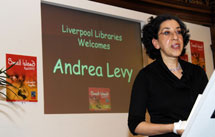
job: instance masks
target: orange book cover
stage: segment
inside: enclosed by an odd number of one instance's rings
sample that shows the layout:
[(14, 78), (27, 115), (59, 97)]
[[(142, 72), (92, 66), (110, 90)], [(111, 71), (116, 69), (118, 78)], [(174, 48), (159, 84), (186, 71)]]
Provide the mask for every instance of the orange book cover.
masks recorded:
[(110, 91), (110, 89), (108, 88), (100, 88), (90, 87), (88, 91), (89, 91), (89, 110), (92, 111), (110, 111), (111, 109)]
[(206, 72), (205, 60), (204, 47), (204, 43), (202, 41), (190, 40), (191, 55), (192, 63), (198, 65), (204, 69)]
[(6, 71), (9, 76), (6, 80), (12, 84), (14, 86), (7, 86), (6, 92), (8, 99), (7, 97), (7, 101), (13, 101), (32, 102), (36, 102), (38, 101), (37, 84), (37, 61), (36, 57), (20, 55), (10, 54), (6, 54), (6, 66), (7, 68), (14, 64), (15, 62), (15, 65)]
[(186, 54), (182, 55), (184, 56), (180, 56), (180, 60), (181, 59), (185, 61), (188, 61), (188, 55)]

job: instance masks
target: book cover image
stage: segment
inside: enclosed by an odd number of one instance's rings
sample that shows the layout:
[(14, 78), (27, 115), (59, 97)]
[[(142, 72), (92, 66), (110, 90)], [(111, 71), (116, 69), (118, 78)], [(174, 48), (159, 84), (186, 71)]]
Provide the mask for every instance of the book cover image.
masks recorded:
[(181, 59), (185, 61), (188, 61), (188, 55), (186, 54), (182, 55), (184, 56), (180, 56), (180, 60)]
[(190, 40), (191, 55), (192, 63), (198, 65), (204, 69), (206, 72), (205, 60), (204, 47), (204, 43), (202, 41)]
[(89, 110), (92, 111), (110, 111), (111, 109), (110, 91), (110, 89), (108, 88), (99, 88), (91, 87), (88, 89), (89, 93)]
[(6, 90), (7, 97), (8, 97), (7, 101), (13, 101), (32, 102), (36, 102), (38, 101), (37, 84), (37, 61), (36, 57), (20, 55), (10, 54), (6, 54), (6, 66), (7, 68), (14, 64), (15, 62), (15, 65), (6, 71), (9, 76), (6, 80), (12, 84), (14, 86), (8, 86)]

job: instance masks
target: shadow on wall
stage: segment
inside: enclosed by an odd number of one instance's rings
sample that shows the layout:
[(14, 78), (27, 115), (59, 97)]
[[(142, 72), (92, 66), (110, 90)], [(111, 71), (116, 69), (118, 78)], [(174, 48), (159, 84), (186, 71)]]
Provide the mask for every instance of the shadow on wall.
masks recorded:
[[(5, 116), (6, 119), (13, 123), (17, 123), (15, 122), (17, 117), (20, 118), (21, 118), (21, 116), (19, 112), (17, 111), (20, 110), (22, 111), (20, 112), (24, 112), (24, 109), (19, 105), (12, 102), (7, 102), (5, 96), (1, 95), (0, 96), (0, 115), (1, 113), (4, 117)], [(15, 115), (16, 117), (13, 116)]]

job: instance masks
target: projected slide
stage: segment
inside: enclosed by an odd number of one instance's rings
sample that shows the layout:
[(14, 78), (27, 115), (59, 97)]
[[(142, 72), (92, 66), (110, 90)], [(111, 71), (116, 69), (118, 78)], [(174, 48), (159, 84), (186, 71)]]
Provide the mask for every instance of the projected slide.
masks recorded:
[(140, 24), (136, 22), (101, 15), (88, 12), (65, 8), (42, 3), (42, 12), (41, 10), (42, 18), (43, 66), (44, 86), (44, 104), (45, 114), (83, 113), (120, 113), (127, 112), (129, 104), (131, 88), (134, 80), (137, 74), (142, 67), (142, 50), (140, 36)]

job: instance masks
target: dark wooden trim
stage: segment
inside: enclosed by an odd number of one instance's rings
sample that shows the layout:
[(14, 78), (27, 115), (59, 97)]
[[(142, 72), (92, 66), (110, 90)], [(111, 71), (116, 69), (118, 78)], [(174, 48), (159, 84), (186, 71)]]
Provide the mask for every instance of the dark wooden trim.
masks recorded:
[(212, 25), (211, 18), (212, 14), (210, 8), (205, 6), (202, 7), (195, 5), (188, 4), (186, 5), (181, 2), (174, 1), (170, 0), (164, 0), (160, 1), (156, 0), (92, 0), (92, 1), (106, 4), (110, 5), (124, 8), (133, 10), (157, 15), (161, 14), (165, 14), (167, 13), (175, 15), (179, 17), (183, 20), (189, 22), (197, 24), (205, 25), (206, 26), (210, 26)]
[(211, 33), (211, 38), (212, 42), (211, 44), (211, 48), (213, 55), (213, 59), (214, 67), (215, 69), (215, 25), (214, 25), (210, 27)]

